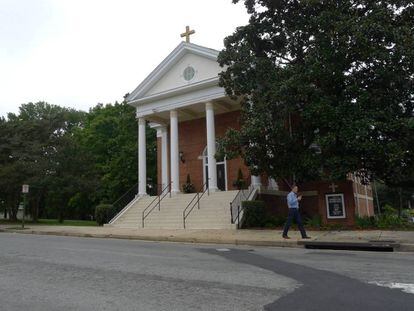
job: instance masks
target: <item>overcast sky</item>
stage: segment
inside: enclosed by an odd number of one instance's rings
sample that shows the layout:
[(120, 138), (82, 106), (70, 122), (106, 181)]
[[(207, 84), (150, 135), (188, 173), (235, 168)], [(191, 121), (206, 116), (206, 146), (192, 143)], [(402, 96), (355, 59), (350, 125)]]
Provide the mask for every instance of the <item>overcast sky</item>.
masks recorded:
[(229, 0), (94, 0), (0, 0), (0, 116), (5, 116), (7, 112), (17, 112), (20, 105), (27, 102), (46, 101), (52, 104), (86, 110), (98, 103), (107, 103), (121, 100), (126, 93), (132, 91), (182, 40), (180, 33), (184, 32), (187, 24), (197, 32), (191, 36), (191, 42), (215, 49), (222, 49), (224, 37), (232, 33), (237, 26), (247, 24), (248, 16), (245, 9), (241, 4), (235, 5)]

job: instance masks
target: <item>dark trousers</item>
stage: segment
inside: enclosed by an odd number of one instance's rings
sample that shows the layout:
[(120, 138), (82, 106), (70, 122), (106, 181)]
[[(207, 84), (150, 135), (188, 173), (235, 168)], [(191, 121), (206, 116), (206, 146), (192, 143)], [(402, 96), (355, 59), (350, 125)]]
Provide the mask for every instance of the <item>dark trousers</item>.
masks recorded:
[(301, 220), (300, 214), (298, 209), (296, 208), (289, 208), (288, 218), (283, 231), (283, 236), (287, 236), (289, 228), (290, 228), (292, 221), (292, 219), (295, 219), (296, 222), (303, 238), (307, 236)]

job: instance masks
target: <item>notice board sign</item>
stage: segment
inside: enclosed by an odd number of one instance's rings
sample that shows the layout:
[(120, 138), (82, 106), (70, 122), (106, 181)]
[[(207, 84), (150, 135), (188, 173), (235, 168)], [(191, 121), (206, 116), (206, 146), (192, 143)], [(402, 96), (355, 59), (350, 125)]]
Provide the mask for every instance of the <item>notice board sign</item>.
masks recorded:
[(342, 218), (346, 218), (345, 209), (344, 199), (344, 195), (341, 193), (337, 193), (333, 194), (327, 194), (325, 195), (327, 211), (327, 218), (332, 219)]

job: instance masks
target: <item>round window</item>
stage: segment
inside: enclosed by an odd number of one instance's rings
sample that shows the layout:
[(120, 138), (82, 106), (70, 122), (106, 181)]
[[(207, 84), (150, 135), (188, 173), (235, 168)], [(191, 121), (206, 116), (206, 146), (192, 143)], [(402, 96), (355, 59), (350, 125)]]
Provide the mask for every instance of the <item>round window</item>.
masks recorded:
[(186, 81), (191, 81), (189, 80), (193, 79), (194, 75), (195, 75), (195, 71), (193, 67), (189, 66), (184, 69), (183, 76)]

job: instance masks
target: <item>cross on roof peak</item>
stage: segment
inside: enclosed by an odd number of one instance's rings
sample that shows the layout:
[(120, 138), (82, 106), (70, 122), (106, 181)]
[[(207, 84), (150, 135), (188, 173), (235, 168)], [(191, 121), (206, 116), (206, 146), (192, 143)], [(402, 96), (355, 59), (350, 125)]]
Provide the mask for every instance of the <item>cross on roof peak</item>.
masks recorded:
[(190, 35), (194, 34), (195, 32), (195, 30), (190, 30), (190, 27), (188, 26), (186, 26), (186, 31), (179, 36), (184, 37), (186, 37), (186, 42), (189, 43), (190, 43)]

